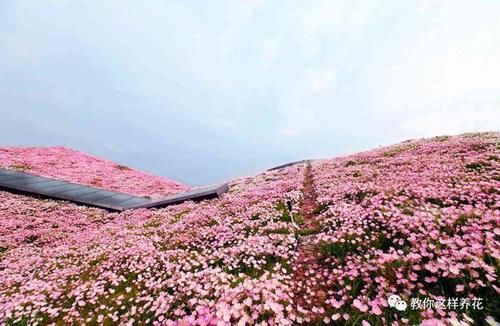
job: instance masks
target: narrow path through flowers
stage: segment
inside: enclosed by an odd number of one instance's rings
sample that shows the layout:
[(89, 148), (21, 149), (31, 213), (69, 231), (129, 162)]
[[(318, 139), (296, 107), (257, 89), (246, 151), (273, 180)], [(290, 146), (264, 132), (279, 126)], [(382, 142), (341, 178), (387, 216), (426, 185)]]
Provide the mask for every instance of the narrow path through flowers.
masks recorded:
[(315, 216), (315, 210), (317, 207), (317, 196), (316, 192), (314, 188), (314, 181), (311, 164), (308, 163), (304, 173), (303, 196), (303, 200), (301, 204), (301, 212), (304, 219), (304, 227), (310, 227), (317, 226), (317, 222)]
[(297, 249), (297, 257), (294, 270), (293, 285), (296, 309), (300, 316), (298, 317), (307, 323), (315, 321), (312, 316), (318, 316), (324, 314), (324, 306), (327, 294), (322, 288), (321, 275), (313, 275), (314, 267), (321, 263), (319, 261), (318, 250), (314, 242), (315, 234), (320, 231), (320, 227), (317, 217), (317, 195), (314, 186), (314, 180), (311, 166), (309, 162), (304, 173), (303, 194), (303, 198), (300, 210), (303, 222), (299, 231), (299, 241)]
[[(151, 210), (142, 209), (117, 213), (58, 200), (44, 199), (0, 191), (0, 325), (182, 325), (336, 325), (496, 325), (500, 311), (500, 287), (498, 283), (500, 251), (500, 157), (499, 153), (500, 133), (477, 133), (413, 140), (352, 155), (285, 167), (230, 181), (230, 190), (218, 199), (198, 202), (187, 201), (177, 205)], [(20, 149), (0, 148), (0, 167), (82, 184), (102, 189), (155, 198), (189, 190), (185, 186), (132, 170), (120, 165), (60, 149)], [(397, 302), (391, 306), (389, 298), (395, 294), (400, 298)]]

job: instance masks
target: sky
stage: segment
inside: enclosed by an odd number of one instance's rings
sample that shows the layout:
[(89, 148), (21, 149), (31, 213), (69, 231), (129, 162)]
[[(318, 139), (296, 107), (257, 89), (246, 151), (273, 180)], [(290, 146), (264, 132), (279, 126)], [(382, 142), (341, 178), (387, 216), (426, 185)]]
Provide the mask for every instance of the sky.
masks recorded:
[(500, 1), (458, 1), (155, 1), (1, 0), (0, 8), (0, 146), (66, 146), (192, 185), (210, 184), (257, 172), (287, 162), (310, 158), (325, 158), (361, 151), (410, 139), (467, 132), (500, 130)]

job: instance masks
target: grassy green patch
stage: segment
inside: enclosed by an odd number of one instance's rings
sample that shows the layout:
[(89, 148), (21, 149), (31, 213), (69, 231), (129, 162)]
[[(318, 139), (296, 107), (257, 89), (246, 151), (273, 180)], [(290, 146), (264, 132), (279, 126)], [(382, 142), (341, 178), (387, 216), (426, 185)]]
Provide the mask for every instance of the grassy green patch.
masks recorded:
[(34, 243), (39, 239), (39, 236), (37, 235), (31, 235), (27, 237), (24, 240), (24, 242), (29, 244)]
[(215, 219), (213, 219), (209, 221), (206, 225), (206, 226), (211, 227), (212, 227), (219, 224)]
[(266, 321), (275, 315), (274, 314), (271, 310), (266, 310), (260, 314), (257, 319), (257, 323), (262, 323), (260, 322)]
[(103, 262), (107, 259), (107, 255), (103, 254), (98, 257), (90, 261), (89, 264), (90, 267), (94, 268)]
[(478, 216), (473, 213), (469, 214), (467, 214), (463, 213), (465, 214), (460, 214), (454, 224), (455, 227), (459, 226), (463, 226), (466, 225), (467, 221), (472, 219), (476, 219), (479, 218)]
[(389, 248), (394, 247), (394, 246), (393, 242), (389, 239), (387, 237), (385, 234), (381, 233), (377, 239), (371, 243), (371, 247), (385, 251), (389, 250)]
[(319, 245), (319, 252), (325, 257), (329, 256), (333, 256), (342, 259), (346, 257), (349, 254), (357, 252), (358, 244), (353, 244), (349, 241), (344, 242), (324, 243)]
[(470, 171), (480, 171), (487, 168), (491, 167), (491, 164), (486, 162), (472, 162), (465, 165), (465, 168)]
[(318, 215), (324, 212), (328, 209), (329, 205), (326, 203), (322, 203), (318, 205), (319, 206), (315, 208), (312, 213), (316, 215)]
[(277, 256), (267, 254), (269, 255), (265, 255), (255, 256), (256, 260), (264, 260), (263, 264), (257, 266), (251, 265), (247, 265), (242, 260), (236, 268), (230, 269), (226, 266), (221, 266), (224, 272), (234, 275), (239, 275), (241, 272), (251, 278), (258, 278), (266, 272), (272, 272), (276, 264), (279, 264), (289, 272), (291, 271), (291, 267), (287, 260)]
[(263, 234), (289, 234), (291, 233), (289, 229), (285, 228), (280, 228), (276, 229), (268, 229), (264, 230)]
[(174, 213), (174, 218), (171, 222), (171, 224), (173, 224), (177, 222), (186, 214), (190, 212), (189, 210), (184, 210), (180, 212), (179, 212), (175, 214)]
[(28, 321), (33, 320), (37, 320), (39, 324), (43, 325), (47, 325), (50, 324), (52, 320), (49, 315), (45, 313), (39, 312), (34, 316), (30, 318), (26, 317), (21, 317), (19, 321), (15, 321), (20, 318), (10, 318), (6, 321), (6, 325), (11, 326), (24, 326), (31, 325), (33, 324)]
[(346, 162), (345, 166), (347, 167), (356, 165), (356, 161), (352, 160), (348, 160), (350, 161)]
[(304, 223), (303, 219), (301, 214), (297, 212), (298, 213), (294, 213), (292, 214), (293, 216), (294, 222), (298, 225), (303, 225)]
[(363, 200), (371, 197), (377, 194), (377, 192), (370, 190), (361, 190), (355, 193), (347, 193), (344, 195), (344, 199), (349, 202), (354, 202), (358, 204), (360, 204)]
[(428, 197), (424, 200), (428, 203), (441, 207), (441, 208), (445, 207), (445, 204), (443, 200), (439, 198), (432, 197)]
[(305, 236), (315, 234), (317, 234), (321, 232), (321, 227), (317, 226), (319, 227), (308, 228), (306, 229), (302, 229), (296, 232), (301, 236)]
[(253, 220), (258, 220), (260, 217), (260, 213), (256, 213), (252, 215), (250, 219)]
[(299, 213), (291, 213), (288, 209), (287, 205), (283, 202), (281, 201), (276, 204), (275, 208), (279, 213), (278, 220), (284, 222), (290, 223), (292, 222), (292, 218), (293, 216), (293, 221), (298, 224), (300, 224), (303, 222), (302, 218)]
[(258, 230), (258, 228), (250, 226), (245, 226), (243, 229), (243, 230), (247, 236), (256, 234)]
[(153, 218), (144, 224), (144, 227), (149, 228), (155, 228), (160, 226), (161, 225), (161, 221), (160, 220), (156, 218)]
[(402, 213), (409, 216), (413, 216), (414, 214), (413, 210), (408, 207), (404, 207), (402, 210)]

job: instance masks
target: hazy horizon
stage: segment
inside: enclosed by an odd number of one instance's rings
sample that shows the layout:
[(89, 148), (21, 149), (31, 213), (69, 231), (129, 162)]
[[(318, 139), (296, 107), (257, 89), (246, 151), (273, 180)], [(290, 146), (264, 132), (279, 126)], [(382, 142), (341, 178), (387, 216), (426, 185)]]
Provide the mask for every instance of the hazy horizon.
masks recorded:
[(274, 3), (267, 1), (192, 3), (153, 1), (148, 2), (20, 1), (7, 0), (0, 3), (0, 146), (64, 146), (192, 185), (208, 184), (255, 173), (280, 164), (310, 158), (324, 158), (353, 153), (410, 139), (478, 131), (498, 131), (500, 126), (500, 37), (499, 2), (487, 1), (426, 2), (418, 3), (391, 1), (331, 1)]

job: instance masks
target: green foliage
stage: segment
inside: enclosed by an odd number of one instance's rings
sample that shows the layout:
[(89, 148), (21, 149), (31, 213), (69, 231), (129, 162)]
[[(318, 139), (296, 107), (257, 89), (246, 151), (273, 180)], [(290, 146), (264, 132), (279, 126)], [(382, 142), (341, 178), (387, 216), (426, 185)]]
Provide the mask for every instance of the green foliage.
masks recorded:
[(471, 149), (473, 149), (475, 151), (483, 151), (488, 149), (489, 144), (483, 143), (476, 143), (471, 145)]
[(425, 199), (426, 202), (440, 207), (442, 208), (445, 207), (445, 204), (443, 200), (439, 198), (431, 197), (429, 197)]
[(356, 297), (361, 294), (361, 290), (365, 287), (365, 284), (362, 278), (360, 277), (356, 278), (351, 282), (351, 292), (353, 297)]
[(258, 229), (258, 228), (253, 227), (249, 226), (245, 226), (243, 229), (248, 237), (248, 235), (253, 235), (257, 233)]
[(329, 256), (333, 256), (342, 259), (346, 257), (349, 254), (357, 252), (358, 247), (357, 243), (354, 244), (347, 238), (345, 242), (324, 243), (320, 244), (319, 248), (319, 252), (320, 252), (322, 256), (326, 257)]
[(266, 321), (270, 318), (273, 317), (274, 313), (270, 310), (266, 310), (260, 314), (257, 319), (257, 323), (262, 323), (260, 322)]
[(276, 265), (277, 264), (289, 271), (292, 269), (288, 262), (284, 259), (280, 257), (273, 255), (267, 254), (269, 255), (257, 256), (256, 257), (257, 260), (264, 259), (264, 264), (259, 266), (249, 265), (243, 262), (243, 259), (236, 268), (229, 269), (227, 266), (221, 266), (224, 272), (234, 275), (238, 275), (242, 273), (252, 278), (258, 278), (262, 276), (266, 271), (271, 272)]
[(280, 215), (278, 215), (278, 220), (284, 222), (291, 223), (292, 221), (292, 215), (294, 220), (298, 225), (300, 220), (302, 223), (302, 219), (298, 213), (293, 213), (291, 216), (290, 210), (289, 212), (287, 205), (283, 202), (281, 201), (276, 204), (275, 210), (276, 209)]
[(263, 234), (289, 234), (291, 233), (289, 229), (285, 228), (280, 228), (276, 229), (270, 229), (264, 230)]
[(465, 168), (470, 171), (480, 171), (484, 169), (488, 168), (492, 165), (490, 163), (484, 162), (472, 162), (465, 165)]
[(381, 249), (379, 250), (386, 251), (390, 249), (388, 248), (394, 247), (394, 245), (391, 240), (387, 238), (385, 234), (381, 233), (377, 239), (373, 242), (371, 244), (372, 247), (376, 249)]
[(329, 205), (326, 203), (322, 203), (318, 205), (319, 206), (315, 208), (312, 213), (316, 215), (318, 215), (322, 213), (328, 209)]
[(292, 222), (292, 219), (290, 214), (286, 212), (282, 212), (284, 213), (278, 217), (279, 221), (286, 222), (290, 222), (288, 223)]
[(95, 259), (94, 259), (89, 262), (89, 266), (92, 268), (94, 268), (107, 259), (107, 255), (103, 254), (101, 255)]
[(321, 227), (317, 226), (312, 228), (302, 229), (297, 232), (300, 236), (305, 236), (315, 234), (317, 234), (321, 232)]
[(479, 218), (478, 216), (472, 213), (470, 214), (460, 214), (454, 224), (455, 227), (459, 226), (463, 226), (466, 225), (467, 221), (471, 219), (475, 219)]
[(206, 225), (206, 226), (211, 227), (216, 226), (214, 225), (220, 224), (214, 219), (210, 220)]
[(174, 213), (174, 218), (171, 223), (173, 224), (177, 222), (186, 214), (190, 212), (189, 210), (184, 210), (180, 212), (179, 212), (175, 214)]
[(160, 226), (161, 225), (161, 221), (160, 220), (156, 218), (153, 218), (144, 224), (145, 229), (146, 228), (155, 228)]
[(255, 213), (249, 218), (252, 220), (258, 220), (260, 217), (260, 213)]
[(415, 215), (414, 214), (413, 210), (412, 210), (408, 207), (404, 207), (402, 210), (403, 214), (411, 216)]
[[(17, 323), (15, 318), (10, 318), (6, 321), (6, 325), (9, 326), (25, 326), (29, 325), (28, 321), (29, 321), (28, 317), (24, 317), (20, 319)], [(42, 316), (42, 320), (44, 320), (47, 318), (43, 318)]]
[(304, 222), (302, 216), (299, 212), (291, 214), (293, 215), (294, 222), (298, 225), (299, 225), (299, 226), (304, 224)]
[(39, 236), (37, 235), (31, 235), (27, 237), (24, 240), (25, 243), (29, 243), (30, 244), (36, 242), (39, 238)]
[(354, 203), (360, 204), (364, 199), (369, 198), (377, 194), (375, 191), (369, 190), (361, 190), (355, 193), (347, 193), (344, 195), (344, 199), (349, 202), (356, 202)]

